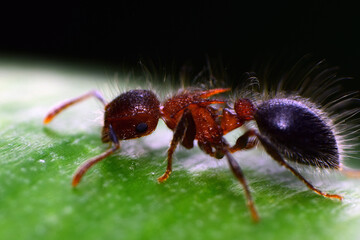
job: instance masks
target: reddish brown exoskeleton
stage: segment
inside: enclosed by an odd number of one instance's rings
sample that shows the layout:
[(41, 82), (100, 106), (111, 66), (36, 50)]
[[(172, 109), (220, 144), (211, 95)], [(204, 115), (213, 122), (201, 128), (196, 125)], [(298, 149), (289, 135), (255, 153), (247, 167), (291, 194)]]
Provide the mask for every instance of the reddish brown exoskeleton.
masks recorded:
[[(104, 125), (102, 131), (102, 141), (105, 143), (111, 142), (112, 146), (109, 150), (85, 162), (78, 168), (73, 177), (72, 184), (75, 187), (89, 168), (110, 155), (120, 148), (120, 140), (124, 140), (142, 137), (151, 133), (155, 130), (158, 121), (161, 117), (166, 124), (173, 132), (173, 138), (167, 153), (167, 167), (165, 173), (157, 179), (160, 182), (164, 182), (170, 175), (172, 171), (172, 157), (176, 148), (179, 143), (189, 149), (193, 147), (194, 140), (197, 140), (200, 148), (206, 153), (218, 159), (222, 158), (225, 155), (232, 171), (243, 186), (247, 200), (247, 204), (249, 208), (253, 219), (257, 222), (259, 218), (252, 199), (247, 183), (240, 167), (230, 153), (230, 149), (228, 144), (223, 137), (224, 133), (222, 127), (223, 125), (229, 128), (230, 123), (220, 125), (219, 120), (221, 116), (216, 109), (213, 108), (209, 105), (216, 104), (225, 104), (224, 100), (209, 99), (211, 96), (225, 92), (231, 89), (218, 88), (204, 91), (202, 90), (183, 90), (178, 93), (161, 104), (156, 96), (152, 91), (146, 90), (133, 90), (123, 93), (108, 104), (98, 91), (93, 91), (76, 98), (67, 101), (54, 108), (44, 119), (44, 124), (48, 123), (59, 113), (63, 110), (72, 105), (90, 97), (95, 97), (101, 101), (105, 106)], [(240, 127), (243, 123), (235, 122), (236, 127)]]
[[(173, 138), (167, 153), (167, 167), (165, 173), (157, 179), (163, 183), (170, 175), (172, 171), (172, 156), (179, 143), (189, 149), (193, 147), (194, 140), (198, 141), (199, 147), (206, 153), (213, 157), (220, 159), (225, 156), (233, 173), (243, 186), (247, 201), (247, 205), (251, 213), (253, 220), (258, 221), (259, 217), (256, 210), (245, 178), (239, 165), (230, 153), (252, 148), (260, 142), (264, 147), (265, 151), (277, 162), (288, 169), (314, 192), (327, 198), (343, 199), (338, 195), (325, 193), (316, 188), (284, 160), (284, 156), (291, 161), (307, 165), (314, 165), (321, 168), (327, 168), (340, 169), (339, 153), (336, 138), (331, 128), (321, 116), (303, 102), (289, 98), (275, 99), (268, 100), (256, 106), (249, 99), (238, 99), (234, 105), (234, 109), (224, 108), (226, 101), (217, 99), (208, 99), (212, 96), (231, 90), (221, 88), (208, 90), (183, 90), (168, 99), (162, 105), (154, 93), (148, 90), (132, 90), (122, 94), (108, 104), (98, 91), (93, 91), (64, 103), (53, 109), (44, 120), (45, 124), (49, 123), (58, 113), (70, 106), (92, 96), (100, 100), (105, 106), (104, 125), (102, 131), (102, 142), (112, 144), (112, 148), (101, 154), (83, 163), (74, 174), (72, 185), (76, 186), (89, 168), (110, 155), (120, 148), (120, 140), (124, 140), (142, 137), (151, 133), (155, 130), (160, 117), (173, 132)], [(234, 146), (229, 146), (223, 136), (233, 130), (252, 120), (256, 121), (259, 130), (251, 129), (238, 138)], [(214, 108), (212, 104), (224, 104), (219, 108)]]

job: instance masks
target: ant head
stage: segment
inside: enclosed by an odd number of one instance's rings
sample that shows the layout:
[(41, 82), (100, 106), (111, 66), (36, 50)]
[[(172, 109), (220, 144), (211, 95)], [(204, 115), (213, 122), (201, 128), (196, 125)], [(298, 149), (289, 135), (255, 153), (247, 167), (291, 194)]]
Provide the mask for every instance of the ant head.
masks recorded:
[(234, 109), (239, 119), (246, 121), (252, 120), (254, 119), (254, 115), (256, 111), (256, 109), (252, 102), (248, 99), (238, 99), (235, 103), (234, 105)]
[(160, 103), (155, 94), (148, 90), (132, 90), (122, 94), (116, 98), (105, 107), (104, 126), (102, 132), (102, 142), (110, 142), (109, 129), (109, 125), (111, 125), (114, 133), (119, 140), (123, 140), (141, 137), (150, 134), (156, 128), (160, 115)]

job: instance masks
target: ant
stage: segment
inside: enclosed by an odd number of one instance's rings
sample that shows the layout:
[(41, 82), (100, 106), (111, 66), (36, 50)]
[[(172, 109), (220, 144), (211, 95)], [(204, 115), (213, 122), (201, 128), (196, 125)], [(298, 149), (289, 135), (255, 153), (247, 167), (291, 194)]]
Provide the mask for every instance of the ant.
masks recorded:
[[(259, 221), (259, 216), (256, 209), (247, 183), (241, 168), (231, 153), (242, 150), (254, 148), (260, 142), (268, 154), (277, 162), (289, 170), (311, 190), (324, 197), (342, 200), (342, 196), (334, 194), (325, 193), (316, 188), (309, 182), (296, 170), (286, 162), (284, 158), (297, 163), (331, 169), (340, 169), (339, 151), (335, 135), (332, 129), (323, 117), (309, 105), (295, 98), (274, 98), (255, 105), (251, 100), (241, 98), (235, 101), (233, 109), (229, 107), (226, 101), (217, 99), (210, 99), (211, 96), (230, 91), (228, 87), (207, 90), (191, 89), (184, 89), (166, 100), (161, 104), (156, 94), (149, 90), (131, 90), (120, 95), (108, 104), (98, 91), (92, 91), (81, 96), (67, 101), (51, 110), (44, 120), (44, 124), (48, 123), (59, 113), (70, 106), (91, 97), (95, 97), (105, 106), (104, 123), (102, 130), (102, 142), (109, 143), (113, 146), (103, 153), (84, 162), (76, 171), (72, 180), (72, 186), (77, 186), (83, 176), (90, 167), (112, 154), (120, 148), (120, 140), (132, 139), (142, 137), (152, 133), (155, 129), (160, 118), (164, 121), (168, 128), (173, 131), (173, 137), (167, 152), (167, 167), (165, 173), (157, 179), (161, 183), (168, 179), (172, 171), (172, 159), (174, 151), (179, 144), (188, 149), (192, 149), (196, 139), (200, 149), (212, 157), (220, 159), (225, 156), (233, 173), (243, 187), (245, 194), (248, 208), (254, 221)], [(236, 143), (232, 146), (225, 140), (224, 135), (250, 121), (257, 122), (258, 129), (250, 129), (237, 139)], [(214, 104), (222, 106), (216, 108)]]

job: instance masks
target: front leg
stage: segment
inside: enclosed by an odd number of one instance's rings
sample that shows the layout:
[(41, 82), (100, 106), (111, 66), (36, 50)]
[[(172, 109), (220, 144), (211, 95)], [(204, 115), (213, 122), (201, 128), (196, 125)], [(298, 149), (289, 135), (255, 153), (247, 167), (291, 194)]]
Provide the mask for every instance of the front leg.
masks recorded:
[[(167, 168), (164, 174), (160, 177), (157, 180), (161, 183), (167, 180), (169, 177), (172, 171), (172, 157), (175, 150), (180, 141), (183, 141), (187, 128), (188, 130), (189, 123), (191, 123), (192, 117), (191, 112), (189, 109), (185, 109), (182, 116), (176, 126), (174, 130), (173, 138), (171, 142), (170, 146), (167, 152)], [(190, 139), (186, 139), (186, 142), (188, 143), (192, 140)], [(195, 134), (191, 137), (195, 139)], [(190, 136), (189, 134), (186, 136)]]

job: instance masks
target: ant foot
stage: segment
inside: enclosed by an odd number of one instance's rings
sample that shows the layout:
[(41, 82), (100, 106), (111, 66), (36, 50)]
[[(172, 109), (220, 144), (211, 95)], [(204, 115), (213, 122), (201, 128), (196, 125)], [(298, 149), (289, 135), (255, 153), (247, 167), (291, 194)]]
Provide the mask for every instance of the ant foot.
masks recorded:
[(333, 199), (337, 199), (341, 201), (342, 199), (343, 201), (343, 197), (339, 195), (335, 194), (323, 194), (323, 196), (329, 198)]
[(316, 189), (314, 190), (315, 192), (316, 193), (324, 197), (332, 199), (337, 199), (341, 201), (342, 199), (343, 201), (343, 197), (339, 195), (335, 194), (330, 194), (322, 192)]
[(162, 176), (157, 179), (159, 183), (161, 183), (167, 180), (169, 177), (171, 173), (171, 171), (170, 170), (166, 170), (166, 171)]

